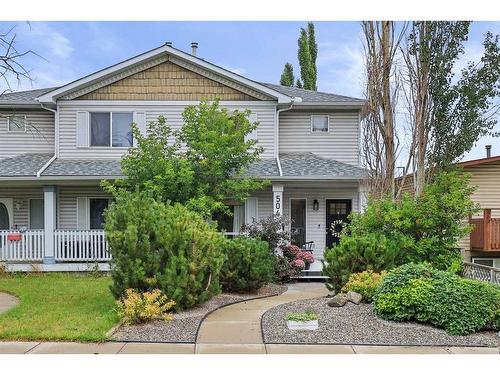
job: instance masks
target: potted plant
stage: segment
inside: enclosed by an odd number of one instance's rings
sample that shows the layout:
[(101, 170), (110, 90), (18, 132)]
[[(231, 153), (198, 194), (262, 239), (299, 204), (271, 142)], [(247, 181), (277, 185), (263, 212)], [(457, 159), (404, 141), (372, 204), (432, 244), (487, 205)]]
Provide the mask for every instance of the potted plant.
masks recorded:
[(318, 328), (318, 316), (314, 311), (310, 310), (305, 311), (300, 313), (292, 313), (286, 316), (287, 326), (290, 330), (314, 330)]

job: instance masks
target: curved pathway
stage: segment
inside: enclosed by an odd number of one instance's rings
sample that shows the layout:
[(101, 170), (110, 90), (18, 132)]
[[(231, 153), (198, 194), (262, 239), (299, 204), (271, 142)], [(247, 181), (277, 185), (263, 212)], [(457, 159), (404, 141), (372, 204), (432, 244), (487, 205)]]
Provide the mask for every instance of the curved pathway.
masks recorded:
[(20, 300), (16, 297), (12, 295), (6, 293), (0, 292), (0, 314), (1, 314), (12, 308), (18, 304)]
[(210, 314), (201, 324), (196, 341), (196, 353), (220, 353), (222, 348), (225, 353), (240, 353), (243, 349), (244, 353), (265, 353), (266, 349), (263, 341), (261, 327), (261, 318), (264, 312), (275, 306), (288, 302), (325, 296), (328, 292), (323, 283), (303, 283), (289, 284), (286, 293), (276, 296), (247, 301), (224, 307)]

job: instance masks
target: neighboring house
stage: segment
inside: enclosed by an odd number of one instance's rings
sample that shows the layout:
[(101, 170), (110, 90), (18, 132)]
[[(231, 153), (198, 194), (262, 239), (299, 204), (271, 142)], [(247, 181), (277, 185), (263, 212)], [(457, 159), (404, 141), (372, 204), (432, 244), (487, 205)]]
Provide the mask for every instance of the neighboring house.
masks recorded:
[(500, 268), (500, 156), (491, 156), (491, 146), (486, 146), (486, 150), (487, 154), (485, 158), (457, 163), (457, 165), (465, 171), (471, 174), (471, 179), (470, 184), (476, 188), (472, 195), (472, 200), (480, 205), (481, 211), (476, 215), (471, 218), (471, 223), (475, 226), (470, 236), (461, 242), (461, 246), (464, 251), (464, 256), (467, 261), (497, 268)]
[[(500, 268), (500, 156), (491, 156), (491, 144), (486, 147), (486, 157), (484, 158), (456, 163), (455, 165), (471, 175), (470, 185), (476, 188), (471, 197), (474, 202), (478, 203), (480, 207), (480, 211), (468, 220), (473, 226), (473, 230), (471, 234), (459, 242), (463, 257), (467, 261), (492, 267)], [(412, 193), (413, 175), (411, 174), (407, 176), (402, 192)], [(401, 178), (396, 181), (400, 182)]]
[[(27, 263), (39, 263), (42, 270), (83, 269), (85, 262), (105, 262), (110, 259), (103, 231), (102, 214), (110, 199), (99, 187), (100, 180), (120, 178), (120, 159), (134, 143), (129, 126), (134, 121), (143, 132), (147, 122), (154, 121), (162, 114), (174, 128), (182, 125), (182, 113), (186, 106), (204, 100), (220, 99), (220, 105), (231, 110), (251, 109), (250, 120), (260, 123), (252, 135), (264, 149), (262, 160), (251, 167), (249, 172), (253, 177), (269, 179), (273, 183), (267, 190), (257, 192), (243, 204), (231, 206), (235, 216), (225, 222), (226, 232), (237, 232), (242, 224), (276, 213), (288, 215), (294, 222), (290, 228), (298, 242), (314, 241), (315, 256), (321, 259), (324, 248), (338, 241), (338, 231), (351, 210), (358, 211), (363, 204), (364, 194), (361, 182), (365, 173), (360, 167), (360, 111), (365, 102), (361, 99), (256, 82), (214, 65), (196, 56), (196, 47), (190, 55), (167, 44), (60, 87), (0, 95), (0, 261), (8, 261), (12, 269), (28, 269)], [(311, 268), (318, 271), (322, 267), (318, 260)]]

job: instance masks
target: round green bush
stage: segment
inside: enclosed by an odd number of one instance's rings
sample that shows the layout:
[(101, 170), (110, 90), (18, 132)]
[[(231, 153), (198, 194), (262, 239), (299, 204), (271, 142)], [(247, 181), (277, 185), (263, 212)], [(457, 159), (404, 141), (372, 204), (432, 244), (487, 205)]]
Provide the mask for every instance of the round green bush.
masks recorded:
[(342, 287), (341, 292), (346, 293), (350, 291), (356, 292), (362, 295), (364, 302), (371, 302), (376, 291), (377, 287), (386, 273), (385, 271), (378, 273), (371, 270), (367, 270), (362, 272), (351, 274), (346, 284)]
[(449, 333), (455, 335), (464, 335), (488, 328), (496, 328), (498, 324), (498, 312), (500, 308), (500, 289), (496, 286), (487, 283), (462, 278), (449, 272), (437, 270), (423, 264), (414, 264), (410, 263), (394, 269), (385, 276), (377, 288), (374, 298), (374, 304), (376, 315), (388, 320), (403, 321), (415, 320), (421, 322), (426, 322), (445, 329)]
[(229, 239), (224, 242), (224, 251), (226, 255), (226, 261), (223, 266), (221, 272), (221, 283), (224, 290), (240, 292), (245, 291), (253, 291), (258, 289), (268, 282), (272, 281), (274, 274), (274, 256), (270, 251), (268, 243), (262, 240), (244, 237), (238, 237), (234, 239)]
[(192, 307), (209, 299), (220, 292), (219, 274), (225, 258), (222, 248), (224, 240), (213, 225), (209, 224), (200, 216), (180, 204), (171, 205), (158, 202), (146, 193), (136, 192), (120, 192), (107, 211), (105, 218), (105, 229), (112, 256), (112, 293), (118, 298), (124, 295), (126, 289), (135, 289), (143, 292), (157, 288), (176, 303), (174, 308), (178, 310)]

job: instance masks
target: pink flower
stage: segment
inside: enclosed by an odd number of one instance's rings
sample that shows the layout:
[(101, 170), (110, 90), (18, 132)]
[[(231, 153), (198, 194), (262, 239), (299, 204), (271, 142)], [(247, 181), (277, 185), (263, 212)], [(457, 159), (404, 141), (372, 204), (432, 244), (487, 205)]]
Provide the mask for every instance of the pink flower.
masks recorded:
[(295, 245), (289, 245), (284, 249), (283, 254), (284, 255), (289, 258), (291, 259), (295, 259), (300, 252), (301, 251), (299, 247)]
[(303, 261), (305, 263), (313, 263), (315, 260), (313, 254), (307, 251), (300, 251), (297, 255), (297, 259), (299, 259)]
[(293, 266), (302, 270), (303, 269), (305, 268), (305, 264), (303, 260), (299, 259), (295, 259), (292, 263)]

